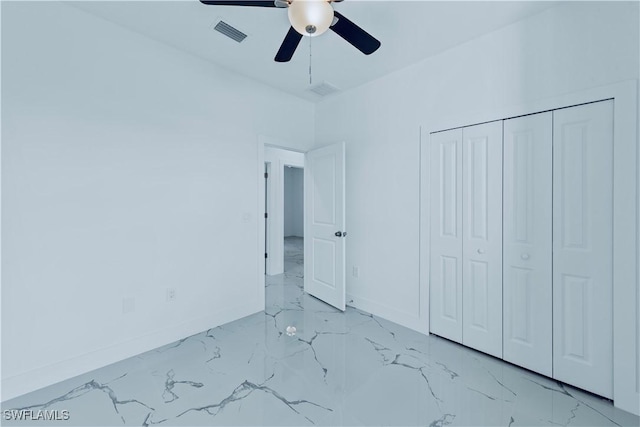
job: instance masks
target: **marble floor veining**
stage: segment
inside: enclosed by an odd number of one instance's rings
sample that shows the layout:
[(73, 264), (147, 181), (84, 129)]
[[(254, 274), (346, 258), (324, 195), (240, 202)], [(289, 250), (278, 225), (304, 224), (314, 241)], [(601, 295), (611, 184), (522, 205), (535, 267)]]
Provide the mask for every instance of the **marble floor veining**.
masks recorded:
[[(83, 425), (87, 426), (122, 425), (153, 426), (194, 425), (314, 425), (493, 426), (549, 425), (572, 426), (639, 426), (639, 418), (613, 407), (611, 402), (434, 336), (428, 337), (351, 307), (343, 313), (304, 293), (302, 239), (288, 238), (285, 245), (285, 274), (267, 278), (265, 311), (203, 332), (129, 359), (65, 381), (3, 403), (3, 425)], [(69, 420), (18, 422), (6, 420), (5, 411), (68, 411)], [(288, 325), (297, 327), (295, 335), (286, 334)]]

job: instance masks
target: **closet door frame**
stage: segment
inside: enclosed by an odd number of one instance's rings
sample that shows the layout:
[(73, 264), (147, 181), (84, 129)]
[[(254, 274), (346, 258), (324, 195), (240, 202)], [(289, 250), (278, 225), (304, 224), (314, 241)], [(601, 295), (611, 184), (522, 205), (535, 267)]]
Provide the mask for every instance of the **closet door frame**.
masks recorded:
[(613, 395), (614, 405), (629, 412), (640, 415), (640, 329), (636, 326), (640, 320), (640, 291), (638, 283), (639, 245), (639, 216), (640, 160), (638, 147), (638, 80), (630, 80), (537, 101), (494, 109), (481, 109), (474, 113), (459, 111), (440, 121), (425, 122), (420, 128), (420, 213), (419, 283), (420, 306), (418, 316), (421, 325), (418, 331), (429, 331), (429, 226), (430, 222), (429, 213), (429, 148), (430, 134), (439, 131), (542, 112), (610, 99), (614, 99), (614, 140), (613, 239), (613, 355), (614, 377)]

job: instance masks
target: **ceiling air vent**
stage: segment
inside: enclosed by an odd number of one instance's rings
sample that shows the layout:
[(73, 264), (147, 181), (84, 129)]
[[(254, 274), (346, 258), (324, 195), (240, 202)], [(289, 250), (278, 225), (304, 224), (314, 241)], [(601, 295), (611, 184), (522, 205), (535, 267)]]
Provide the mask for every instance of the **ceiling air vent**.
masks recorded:
[(239, 43), (243, 41), (247, 36), (247, 35), (225, 22), (221, 20), (214, 27), (215, 30), (232, 39)]
[(310, 88), (308, 90), (320, 96), (326, 96), (334, 93), (339, 91), (339, 89), (333, 85), (327, 82), (323, 82)]

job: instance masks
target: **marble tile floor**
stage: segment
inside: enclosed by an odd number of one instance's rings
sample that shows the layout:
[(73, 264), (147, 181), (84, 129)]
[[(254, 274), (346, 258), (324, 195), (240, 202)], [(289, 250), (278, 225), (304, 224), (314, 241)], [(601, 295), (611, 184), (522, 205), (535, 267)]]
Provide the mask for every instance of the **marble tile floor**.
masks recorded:
[[(447, 426), (639, 426), (639, 418), (613, 407), (611, 402), (434, 336), (428, 337), (351, 307), (342, 313), (303, 293), (302, 238), (288, 238), (285, 247), (285, 274), (267, 278), (266, 310), (120, 362), (51, 386), (3, 403), (1, 409), (68, 410), (70, 418), (66, 421), (1, 422), (5, 425), (103, 426), (108, 425), (168, 426), (229, 425), (389, 425), (442, 427)], [(296, 335), (289, 336), (285, 331), (288, 324), (297, 327)]]

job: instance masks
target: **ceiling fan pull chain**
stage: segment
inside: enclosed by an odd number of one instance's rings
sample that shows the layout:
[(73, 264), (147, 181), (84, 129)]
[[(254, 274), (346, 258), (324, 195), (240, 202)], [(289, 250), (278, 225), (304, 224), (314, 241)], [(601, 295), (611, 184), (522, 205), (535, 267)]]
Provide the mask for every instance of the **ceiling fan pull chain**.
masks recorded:
[(312, 53), (311, 49), (312, 45), (312, 37), (309, 36), (309, 83), (311, 86), (312, 82)]

